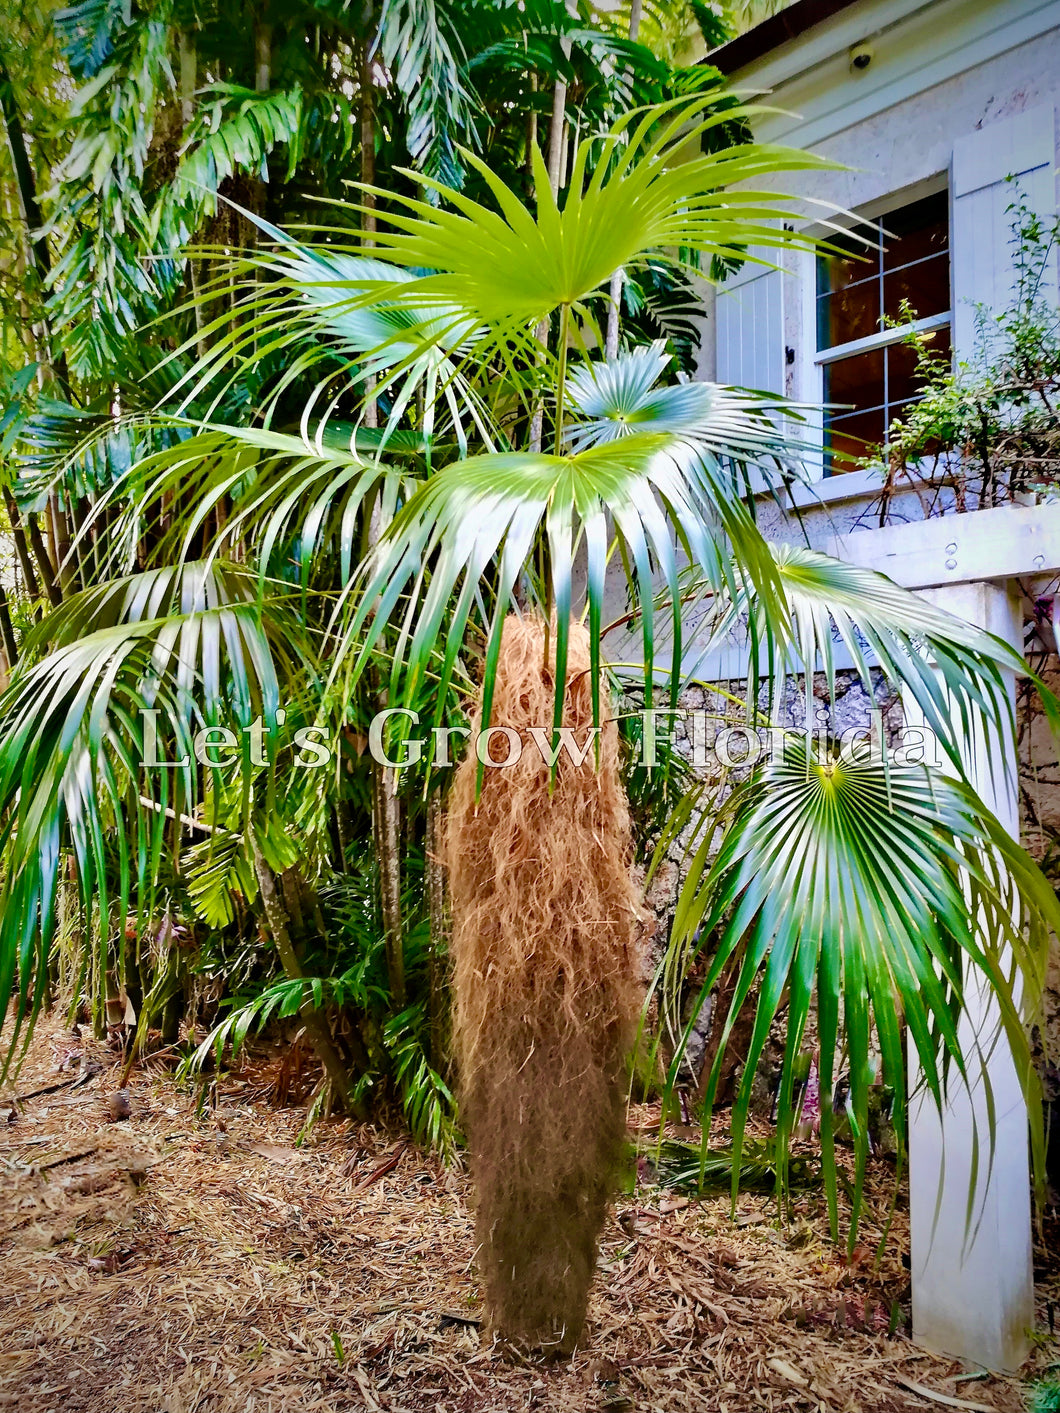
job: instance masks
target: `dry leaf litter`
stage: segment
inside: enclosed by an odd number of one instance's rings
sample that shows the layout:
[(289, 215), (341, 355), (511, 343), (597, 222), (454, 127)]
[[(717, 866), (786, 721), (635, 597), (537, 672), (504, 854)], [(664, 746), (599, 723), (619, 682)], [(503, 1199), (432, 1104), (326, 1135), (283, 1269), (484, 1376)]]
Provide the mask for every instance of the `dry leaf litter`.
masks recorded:
[[(0, 1406), (66, 1413), (281, 1413), (476, 1413), (536, 1410), (679, 1413), (809, 1410), (861, 1413), (950, 1408), (1015, 1413), (1026, 1406), (1027, 1381), (1060, 1361), (1060, 1342), (1047, 1334), (1060, 1289), (1055, 1220), (1039, 1234), (1039, 1340), (1022, 1380), (988, 1376), (918, 1350), (908, 1339), (908, 1224), (900, 1201), (878, 1266), (874, 1254), (890, 1212), (893, 1169), (882, 1161), (870, 1175), (868, 1210), (852, 1260), (829, 1244), (823, 1200), (817, 1191), (795, 1194), (793, 1217), (781, 1224), (771, 1196), (744, 1194), (733, 1217), (726, 1195), (692, 1201), (651, 1184), (647, 1159), (636, 1192), (619, 1199), (605, 1229), (585, 1348), (560, 1363), (513, 1360), (481, 1338), (470, 1185), (460, 1169), (447, 1169), (399, 1136), (345, 1122), (317, 1124), (300, 1144), (307, 1110), (269, 1104), (284, 1058), (264, 1053), (218, 1079), (199, 1115), (194, 1092), (177, 1086), (162, 1062), (147, 1062), (119, 1089), (120, 1061), (102, 1045), (75, 1036), (43, 1018), (16, 1082), (0, 1096)], [(632, 1122), (650, 1133), (652, 1111), (638, 1108)]]

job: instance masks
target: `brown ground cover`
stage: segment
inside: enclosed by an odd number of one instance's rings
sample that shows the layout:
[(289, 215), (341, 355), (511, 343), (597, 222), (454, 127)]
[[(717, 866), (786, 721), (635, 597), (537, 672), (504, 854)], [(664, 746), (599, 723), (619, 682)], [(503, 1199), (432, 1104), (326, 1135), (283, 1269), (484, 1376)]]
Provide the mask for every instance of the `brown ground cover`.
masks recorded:
[[(113, 1102), (120, 1065), (112, 1054), (45, 1019), (0, 1114), (0, 1406), (63, 1413), (332, 1413), (347, 1409), (415, 1413), (476, 1413), (480, 1410), (638, 1410), (682, 1413), (799, 1410), (1022, 1409), (1026, 1382), (968, 1375), (958, 1364), (921, 1353), (908, 1340), (907, 1236), (900, 1204), (880, 1266), (872, 1258), (889, 1205), (890, 1169), (882, 1162), (873, 1174), (869, 1216), (852, 1263), (830, 1246), (818, 1193), (797, 1196), (793, 1221), (781, 1225), (769, 1196), (744, 1195), (733, 1220), (726, 1197), (689, 1202), (651, 1184), (646, 1162), (638, 1190), (618, 1202), (605, 1230), (586, 1347), (562, 1363), (513, 1362), (481, 1338), (469, 1182), (395, 1136), (345, 1123), (319, 1123), (299, 1146), (305, 1108), (276, 1108), (267, 1098), (282, 1070), (280, 1059), (262, 1056), (217, 1082), (202, 1113), (159, 1063), (132, 1073), (126, 1104)], [(1045, 1252), (1057, 1230), (1043, 1231), (1040, 1325), (1045, 1330), (1060, 1281)], [(1060, 1360), (1060, 1343), (1043, 1334), (1026, 1376)]]

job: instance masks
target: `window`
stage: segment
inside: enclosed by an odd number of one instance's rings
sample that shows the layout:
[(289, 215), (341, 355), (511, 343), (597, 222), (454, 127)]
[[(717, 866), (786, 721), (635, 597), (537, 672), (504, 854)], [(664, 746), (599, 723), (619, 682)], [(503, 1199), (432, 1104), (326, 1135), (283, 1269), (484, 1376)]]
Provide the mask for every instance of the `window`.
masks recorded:
[(823, 403), (844, 405), (824, 412), (825, 474), (835, 474), (856, 469), (856, 459), (865, 456), (871, 446), (884, 442), (889, 425), (920, 395), (914, 350), (903, 341), (910, 327), (886, 328), (886, 321), (900, 318), (904, 300), (917, 314), (913, 329), (934, 332), (931, 348), (948, 363), (950, 358), (950, 272), (947, 192), (943, 191), (888, 213), (858, 230), (879, 249), (846, 236), (831, 240), (845, 254), (822, 256), (817, 260), (817, 361), (823, 372)]

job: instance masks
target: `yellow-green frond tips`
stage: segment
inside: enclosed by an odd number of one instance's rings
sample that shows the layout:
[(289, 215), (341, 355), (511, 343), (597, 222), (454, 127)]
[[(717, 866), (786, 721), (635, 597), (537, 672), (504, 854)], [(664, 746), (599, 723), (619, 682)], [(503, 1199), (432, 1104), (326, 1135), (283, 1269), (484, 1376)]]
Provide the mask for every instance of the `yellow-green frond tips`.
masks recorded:
[(751, 114), (751, 108), (726, 108), (724, 118), (704, 111), (706, 100), (702, 97), (650, 109), (620, 122), (607, 135), (584, 139), (576, 149), (568, 187), (560, 200), (554, 199), (542, 154), (533, 148), (536, 201), (533, 209), (472, 153), (463, 154), (487, 187), (492, 201), (479, 202), (448, 186), (419, 177), (435, 201), (386, 193), (391, 208), (381, 215), (376, 245), (387, 260), (433, 273), (422, 281), (422, 298), (453, 301), (491, 325), (536, 321), (563, 305), (574, 306), (605, 285), (616, 268), (633, 268), (650, 255), (674, 262), (676, 249), (739, 261), (751, 245), (771, 247), (807, 243), (783, 225), (794, 209), (792, 198), (750, 189), (747, 184), (776, 173), (832, 164), (802, 152), (750, 142), (716, 152), (698, 151), (700, 138), (717, 122)]

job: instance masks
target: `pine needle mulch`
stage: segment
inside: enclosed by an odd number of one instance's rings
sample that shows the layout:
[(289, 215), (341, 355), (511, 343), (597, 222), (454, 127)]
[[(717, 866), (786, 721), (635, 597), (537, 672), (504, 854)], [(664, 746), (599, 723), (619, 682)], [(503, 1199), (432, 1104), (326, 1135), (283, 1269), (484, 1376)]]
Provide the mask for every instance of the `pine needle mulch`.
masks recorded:
[[(907, 1340), (906, 1231), (899, 1211), (878, 1270), (872, 1252), (881, 1230), (870, 1217), (851, 1264), (830, 1247), (817, 1194), (799, 1196), (795, 1221), (780, 1227), (769, 1196), (742, 1196), (734, 1221), (726, 1197), (691, 1202), (645, 1183), (618, 1204), (605, 1232), (587, 1347), (564, 1363), (513, 1362), (481, 1339), (468, 1180), (394, 1136), (345, 1124), (321, 1124), (297, 1147), (305, 1110), (272, 1108), (263, 1096), (279, 1066), (266, 1058), (220, 1080), (204, 1113), (159, 1065), (132, 1073), (126, 1098), (114, 1098), (119, 1066), (108, 1050), (42, 1021), (15, 1087), (23, 1101), (0, 1103), (0, 1405), (43, 1413), (334, 1413), (346, 1409), (406, 1413), (472, 1413), (478, 1410), (638, 1410), (683, 1413), (803, 1410), (874, 1413), (935, 1408), (1018, 1410), (1025, 1405), (1019, 1380), (969, 1377), (956, 1363), (927, 1356)], [(888, 1170), (880, 1166), (871, 1209), (886, 1219)], [(1057, 1342), (1043, 1340), (1034, 1358), (1039, 1370), (1060, 1358)]]

